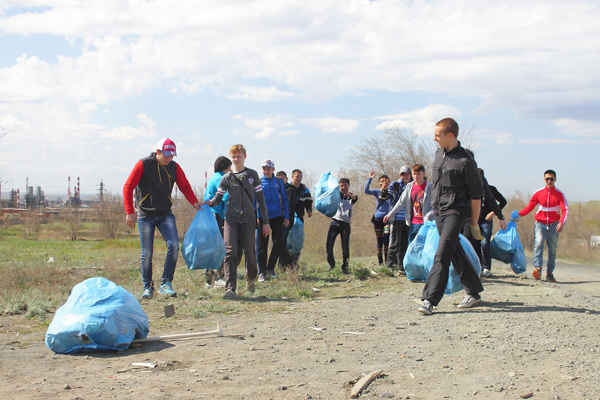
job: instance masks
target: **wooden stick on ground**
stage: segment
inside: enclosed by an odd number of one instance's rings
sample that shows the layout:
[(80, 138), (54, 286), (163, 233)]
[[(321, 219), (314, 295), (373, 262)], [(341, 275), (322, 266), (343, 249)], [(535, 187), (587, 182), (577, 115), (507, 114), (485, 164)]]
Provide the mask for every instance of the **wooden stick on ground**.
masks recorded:
[(217, 334), (217, 336), (222, 337), (223, 335), (223, 331), (222, 327), (218, 326), (217, 330), (205, 332), (190, 333), (184, 334), (167, 335), (163, 336), (150, 337), (142, 339), (135, 339), (132, 343), (152, 342), (159, 341), (175, 339), (189, 338), (191, 337), (206, 336), (214, 334)]
[(383, 370), (377, 370), (361, 378), (354, 386), (351, 391), (350, 398), (354, 398), (358, 397), (361, 392), (375, 379), (382, 374)]

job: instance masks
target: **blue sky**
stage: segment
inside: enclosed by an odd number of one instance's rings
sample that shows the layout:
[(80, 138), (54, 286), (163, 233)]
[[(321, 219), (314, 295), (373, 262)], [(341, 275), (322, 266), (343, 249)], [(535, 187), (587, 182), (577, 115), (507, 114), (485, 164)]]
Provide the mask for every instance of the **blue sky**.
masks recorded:
[(214, 158), (226, 154), (232, 144), (243, 143), (249, 151), (247, 165), (258, 170), (263, 159), (273, 158), (277, 170), (306, 169), (316, 174), (338, 170), (361, 140), (388, 125), (407, 127), (432, 141), (434, 121), (448, 116), (475, 123), (477, 160), (491, 183), (508, 197), (517, 190), (529, 194), (543, 185), (542, 172), (550, 167), (558, 172), (557, 185), (571, 201), (600, 200), (599, 154), (600, 139), (600, 6), (595, 1), (329, 1), (325, 0), (297, 2), (274, 0), (250, 1), (132, 1), (0, 0), (0, 128), (9, 133), (0, 142), (3, 198), (11, 188), (25, 190), (25, 179), (49, 193), (66, 193), (67, 177), (81, 177), (82, 193), (96, 193), (101, 179), (111, 192), (118, 193), (135, 162), (152, 151), (160, 138), (169, 137), (178, 144), (178, 161), (193, 185), (203, 186), (205, 170), (211, 177)]

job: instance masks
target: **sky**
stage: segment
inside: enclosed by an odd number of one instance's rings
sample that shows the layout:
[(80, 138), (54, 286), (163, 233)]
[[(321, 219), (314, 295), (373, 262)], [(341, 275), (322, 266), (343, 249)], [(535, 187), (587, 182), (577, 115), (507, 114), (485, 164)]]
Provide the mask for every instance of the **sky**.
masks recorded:
[(157, 141), (168, 136), (177, 143), (177, 160), (193, 186), (204, 187), (205, 172), (212, 176), (214, 160), (238, 142), (248, 149), (247, 167), (260, 170), (262, 159), (272, 159), (277, 170), (303, 169), (316, 175), (338, 171), (364, 139), (391, 125), (409, 129), (432, 141), (435, 121), (452, 116), (464, 127), (473, 125), (477, 136), (474, 148), (479, 166), (485, 170), (487, 179), (507, 197), (519, 192), (529, 194), (543, 186), (543, 171), (553, 168), (557, 173), (557, 185), (571, 202), (600, 200), (600, 5), (597, 1), (463, 0), (364, 1), (326, 0), (226, 0), (214, 1), (192, 0), (0, 0), (0, 128), (5, 134), (0, 141), (3, 199), (11, 189), (25, 190), (27, 177), (31, 186), (41, 186), (45, 192), (66, 195), (69, 175), (73, 183), (80, 176), (82, 194), (97, 194), (101, 180), (109, 192), (121, 194), (123, 185), (136, 161), (155, 150)]

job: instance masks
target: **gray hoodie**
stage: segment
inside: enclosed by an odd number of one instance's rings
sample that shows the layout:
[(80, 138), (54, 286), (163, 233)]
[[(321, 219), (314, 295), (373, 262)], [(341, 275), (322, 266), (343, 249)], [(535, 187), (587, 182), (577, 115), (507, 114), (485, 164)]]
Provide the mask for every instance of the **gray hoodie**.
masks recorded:
[(217, 192), (212, 200), (212, 207), (217, 206), (221, 201), (225, 193), (229, 193), (229, 198), (225, 214), (225, 218), (231, 222), (249, 222), (256, 221), (256, 215), (253, 203), (255, 196), (263, 218), (263, 225), (269, 225), (268, 213), (260, 178), (257, 171), (247, 168), (242, 171), (235, 174), (231, 171), (227, 173), (222, 177)]

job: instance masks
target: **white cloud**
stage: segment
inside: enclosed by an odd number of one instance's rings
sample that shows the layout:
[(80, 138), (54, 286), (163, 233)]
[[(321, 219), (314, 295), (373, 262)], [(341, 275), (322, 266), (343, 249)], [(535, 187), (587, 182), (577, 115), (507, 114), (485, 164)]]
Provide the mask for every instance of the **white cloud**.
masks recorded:
[(596, 121), (587, 121), (579, 120), (568, 118), (562, 118), (551, 121), (553, 125), (554, 125), (558, 128), (560, 133), (568, 135), (588, 137), (600, 137), (600, 122)]
[[(61, 57), (53, 64), (38, 60), (35, 55), (22, 57), (15, 65), (0, 71), (0, 92), (11, 101), (21, 98), (44, 100), (58, 96), (99, 104), (141, 94), (155, 87), (169, 87), (175, 92), (192, 94), (207, 89), (252, 101), (279, 101), (298, 96), (305, 100), (320, 101), (344, 94), (358, 94), (362, 91), (381, 90), (397, 92), (418, 91), (480, 97), (485, 101), (480, 108), (481, 112), (500, 107), (510, 107), (525, 115), (540, 115), (559, 107), (596, 103), (600, 100), (600, 53), (589, 51), (598, 47), (600, 10), (594, 1), (558, 1), (510, 0), (502, 2), (465, 0), (399, 2), (383, 1), (332, 1), (310, 0), (300, 3), (269, 0), (214, 2), (202, 1), (142, 2), (135, 0), (115, 2), (70, 2), (47, 0), (40, 4), (52, 8), (41, 13), (25, 13), (0, 18), (0, 25), (5, 34), (48, 34), (80, 39), (82, 53), (77, 57)], [(267, 81), (266, 85), (247, 85), (256, 80)], [(568, 110), (564, 109), (558, 117), (569, 117)], [(278, 90), (279, 84), (285, 85), (288, 91)], [(4, 7), (12, 7), (17, 3), (5, 3)]]
[(299, 121), (305, 124), (322, 129), (322, 133), (329, 133), (348, 134), (354, 132), (358, 128), (360, 124), (358, 120), (348, 119), (344, 119), (333, 117), (325, 117), (321, 118), (317, 118), (303, 119)]
[(381, 130), (393, 128), (407, 128), (412, 130), (418, 135), (425, 136), (432, 135), (435, 123), (439, 120), (447, 117), (454, 118), (460, 124), (461, 111), (454, 107), (440, 104), (435, 104), (419, 109), (407, 111), (393, 115), (378, 116), (374, 119), (384, 121), (376, 126), (376, 130)]
[(274, 101), (279, 101), (288, 99), (292, 98), (296, 96), (294, 93), (286, 91), (280, 91), (274, 87), (252, 87), (247, 86), (240, 88), (239, 92), (225, 96), (228, 98), (234, 99), (238, 99), (261, 102)]

